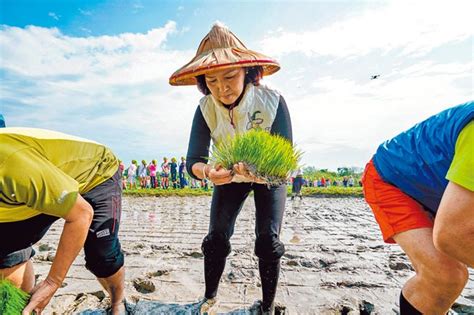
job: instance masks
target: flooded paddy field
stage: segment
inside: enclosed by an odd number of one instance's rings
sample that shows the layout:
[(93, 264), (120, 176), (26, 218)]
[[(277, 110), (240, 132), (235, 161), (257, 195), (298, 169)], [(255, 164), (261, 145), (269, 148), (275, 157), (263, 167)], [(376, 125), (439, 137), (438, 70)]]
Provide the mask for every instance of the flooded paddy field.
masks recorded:
[[(287, 250), (281, 261), (282, 267), (276, 301), (286, 307), (286, 314), (396, 314), (400, 289), (407, 278), (414, 274), (407, 258), (396, 245), (385, 245), (370, 210), (362, 198), (307, 198), (287, 202), (281, 238)], [(195, 304), (204, 294), (203, 259), (200, 247), (208, 228), (210, 197), (124, 197), (120, 238), (126, 258), (126, 298), (137, 314), (194, 314)], [(232, 252), (229, 256), (219, 289), (220, 313), (229, 314), (251, 314), (249, 307), (261, 296), (256, 257), (253, 253), (254, 243), (254, 203), (251, 196), (246, 202), (237, 220), (234, 236), (231, 240)], [(58, 290), (45, 312), (47, 314), (104, 314), (108, 301), (102, 289), (91, 273), (85, 269), (82, 253), (73, 264), (62, 288)], [(34, 260), (37, 277), (42, 280), (49, 270), (62, 227), (62, 221), (58, 221), (35, 247), (37, 253)], [(453, 309), (460, 314), (474, 314), (474, 272), (470, 269), (470, 281)]]

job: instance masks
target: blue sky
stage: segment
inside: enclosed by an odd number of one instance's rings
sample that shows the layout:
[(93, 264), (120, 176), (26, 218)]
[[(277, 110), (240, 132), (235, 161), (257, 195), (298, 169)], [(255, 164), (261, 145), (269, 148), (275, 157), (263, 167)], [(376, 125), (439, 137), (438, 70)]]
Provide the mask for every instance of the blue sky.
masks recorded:
[[(265, 83), (280, 90), (288, 104), (293, 124), (294, 140), (305, 153), (302, 163), (335, 170), (339, 166), (363, 166), (381, 142), (408, 128), (415, 123), (447, 107), (473, 99), (473, 29), (470, 13), (474, 8), (471, 1), (438, 2), (406, 1), (229, 1), (224, 4), (220, 1), (0, 1), (0, 110), (9, 126), (26, 126), (52, 129), (92, 139), (108, 145), (127, 163), (132, 159), (147, 159), (185, 155), (193, 114), (201, 96), (195, 87), (170, 87), (167, 82), (171, 73), (191, 59), (200, 41), (216, 21), (224, 22), (248, 47), (279, 59), (282, 68), (279, 72), (265, 79)], [(369, 80), (372, 74), (381, 74), (377, 80)]]

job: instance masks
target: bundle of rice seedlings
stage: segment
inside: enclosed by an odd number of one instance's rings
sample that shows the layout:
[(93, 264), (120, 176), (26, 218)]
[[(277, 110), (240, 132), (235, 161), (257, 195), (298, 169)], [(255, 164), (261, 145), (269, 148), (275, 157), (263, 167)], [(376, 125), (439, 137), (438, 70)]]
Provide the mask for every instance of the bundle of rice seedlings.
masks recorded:
[(246, 133), (238, 135), (232, 138), (229, 136), (226, 141), (222, 141), (213, 147), (212, 154), (210, 160), (213, 164), (222, 166), (227, 169), (233, 170), (233, 165), (242, 162), (246, 167), (249, 172), (250, 177), (255, 177), (255, 182), (263, 182), (272, 185), (277, 185), (285, 183), (291, 172), (297, 169), (302, 153), (301, 151), (295, 149), (291, 143), (286, 139), (277, 135), (272, 135), (264, 130), (253, 129)]
[(23, 310), (26, 306), (30, 297), (29, 294), (20, 289), (16, 287), (9, 281), (4, 279), (0, 279), (0, 314), (10, 315), (14, 315), (21, 314)]

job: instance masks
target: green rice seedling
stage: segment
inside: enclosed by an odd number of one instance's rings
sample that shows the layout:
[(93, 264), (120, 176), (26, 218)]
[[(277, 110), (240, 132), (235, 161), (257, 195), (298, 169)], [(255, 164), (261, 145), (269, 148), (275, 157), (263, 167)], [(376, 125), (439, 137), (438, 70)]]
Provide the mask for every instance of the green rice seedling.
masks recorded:
[(210, 160), (212, 164), (224, 166), (224, 168), (233, 170), (233, 165), (237, 163), (242, 162), (254, 177), (270, 185), (277, 185), (282, 183), (286, 183), (287, 178), (291, 172), (297, 169), (302, 153), (301, 151), (295, 149), (291, 143), (286, 139), (277, 135), (272, 135), (266, 131), (253, 129), (246, 133), (237, 135), (231, 139), (230, 135), (226, 140), (214, 145)]
[(20, 289), (16, 287), (9, 281), (4, 279), (0, 279), (0, 314), (7, 315), (16, 315), (21, 314), (23, 310), (26, 306), (30, 297), (29, 294)]

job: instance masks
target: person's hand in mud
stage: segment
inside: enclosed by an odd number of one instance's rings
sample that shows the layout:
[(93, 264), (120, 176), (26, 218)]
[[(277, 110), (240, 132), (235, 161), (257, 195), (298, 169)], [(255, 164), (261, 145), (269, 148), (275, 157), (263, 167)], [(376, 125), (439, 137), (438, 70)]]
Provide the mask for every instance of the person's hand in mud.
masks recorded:
[(40, 315), (51, 299), (56, 291), (60, 286), (60, 284), (56, 283), (47, 277), (45, 280), (40, 282), (37, 286), (35, 286), (31, 292), (31, 296), (30, 300), (28, 304), (23, 311), (21, 315), (29, 315), (34, 311), (36, 315)]
[[(207, 176), (214, 184), (215, 185), (222, 185), (226, 184), (231, 183), (233, 176), (231, 170), (228, 170), (220, 165), (216, 165), (213, 169), (210, 165), (206, 165), (204, 171), (205, 173), (206, 171)], [(209, 170), (205, 169), (208, 168)]]

